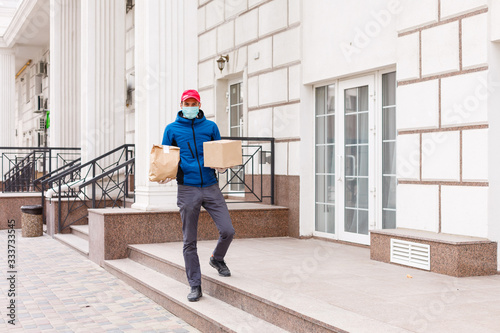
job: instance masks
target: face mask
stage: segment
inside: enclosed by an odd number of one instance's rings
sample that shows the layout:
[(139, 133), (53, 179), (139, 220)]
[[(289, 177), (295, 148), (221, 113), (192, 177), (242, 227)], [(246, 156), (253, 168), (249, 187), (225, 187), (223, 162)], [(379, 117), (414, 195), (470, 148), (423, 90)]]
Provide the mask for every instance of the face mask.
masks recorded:
[(199, 107), (183, 107), (182, 110), (183, 116), (188, 119), (193, 119), (198, 115), (199, 111)]

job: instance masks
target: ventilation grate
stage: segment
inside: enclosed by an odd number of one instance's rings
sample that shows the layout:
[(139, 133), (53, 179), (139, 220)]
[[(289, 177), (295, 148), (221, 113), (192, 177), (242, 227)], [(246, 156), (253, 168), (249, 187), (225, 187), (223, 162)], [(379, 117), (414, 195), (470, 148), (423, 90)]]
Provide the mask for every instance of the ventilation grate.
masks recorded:
[(418, 268), (428, 270), (430, 270), (430, 245), (412, 242), (405, 241), (397, 239), (391, 239), (390, 261), (395, 263)]

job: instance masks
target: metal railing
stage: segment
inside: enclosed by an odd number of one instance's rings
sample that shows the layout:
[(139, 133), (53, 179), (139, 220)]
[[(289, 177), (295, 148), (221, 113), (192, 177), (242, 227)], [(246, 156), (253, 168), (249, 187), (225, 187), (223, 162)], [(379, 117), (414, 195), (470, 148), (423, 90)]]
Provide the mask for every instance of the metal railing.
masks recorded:
[(80, 148), (58, 147), (0, 147), (0, 162), (2, 171), (1, 175), (2, 187), (2, 192), (36, 192), (41, 190), (34, 183), (35, 179), (52, 172), (53, 168), (57, 169), (71, 162), (80, 157)]
[[(275, 139), (268, 137), (222, 137), (222, 139), (231, 140), (238, 140), (242, 141), (242, 165), (227, 169), (225, 173), (219, 175), (219, 185), (223, 194), (236, 200), (228, 201), (229, 202), (262, 202), (266, 199), (269, 199), (270, 204), (274, 205), (275, 201), (274, 185), (275, 183)], [(265, 178), (269, 178), (269, 181), (264, 181)]]
[[(58, 229), (59, 233), (80, 221), (88, 217), (87, 208), (93, 208), (116, 207), (120, 197), (123, 197), (123, 204), (125, 204), (125, 198), (130, 197), (129, 190), (129, 176), (134, 174), (134, 144), (125, 144), (83, 164), (78, 164), (41, 181), (41, 188), (48, 191), (42, 191), (42, 201), (44, 205), (46, 196), (57, 197), (58, 203)], [(64, 214), (63, 213), (63, 198), (65, 203)]]

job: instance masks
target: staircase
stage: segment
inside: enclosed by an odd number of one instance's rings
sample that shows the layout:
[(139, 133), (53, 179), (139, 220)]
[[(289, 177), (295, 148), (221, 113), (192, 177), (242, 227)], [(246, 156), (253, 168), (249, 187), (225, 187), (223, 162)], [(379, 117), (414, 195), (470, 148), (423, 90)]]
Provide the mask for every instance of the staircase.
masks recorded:
[(62, 243), (72, 248), (81, 254), (88, 258), (89, 254), (89, 225), (75, 225), (70, 227), (71, 229), (71, 233), (65, 233), (55, 234), (53, 237)]
[[(341, 332), (345, 331), (318, 319), (304, 314), (302, 309), (280, 301), (280, 294), (285, 291), (278, 285), (252, 278), (237, 266), (231, 265), (232, 260), (228, 259), (228, 265), (232, 271), (232, 277), (219, 277), (217, 271), (208, 265), (208, 259), (214, 241), (198, 242), (202, 276), (202, 285), (203, 297), (197, 302), (188, 302), (186, 296), (190, 289), (185, 275), (182, 254), (182, 243), (169, 243), (129, 245), (129, 257), (125, 259), (111, 260), (105, 261), (104, 268), (123, 280), (173, 313), (203, 332)], [(297, 294), (297, 300), (300, 304), (301, 296)]]

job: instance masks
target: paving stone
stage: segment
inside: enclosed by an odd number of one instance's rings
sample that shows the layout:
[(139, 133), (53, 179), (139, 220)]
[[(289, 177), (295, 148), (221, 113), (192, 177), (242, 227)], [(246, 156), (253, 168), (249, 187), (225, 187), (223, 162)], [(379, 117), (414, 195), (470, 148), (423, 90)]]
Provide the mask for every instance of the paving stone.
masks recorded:
[[(22, 238), (19, 231), (16, 240), (16, 264), (17, 268), (16, 293), (16, 325), (11, 325), (5, 320), (7, 313), (4, 304), (0, 304), (0, 332), (86, 332), (193, 332), (198, 331), (151, 300), (80, 254), (48, 236), (28, 238)], [(0, 266), (3, 271), (7, 261), (7, 230), (0, 230)], [(0, 293), (5, 296), (9, 287), (8, 280), (1, 278), (0, 283)]]

